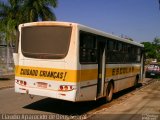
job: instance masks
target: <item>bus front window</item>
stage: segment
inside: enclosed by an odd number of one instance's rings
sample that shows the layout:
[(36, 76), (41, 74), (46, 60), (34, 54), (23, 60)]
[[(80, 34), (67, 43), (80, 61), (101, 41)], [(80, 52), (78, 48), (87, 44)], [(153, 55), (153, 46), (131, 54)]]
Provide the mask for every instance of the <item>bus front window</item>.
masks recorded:
[(22, 28), (21, 39), (22, 53), (25, 57), (34, 58), (51, 59), (61, 59), (65, 57), (67, 55), (69, 47), (71, 36), (72, 27), (52, 26), (33, 26), (31, 27), (24, 27)]

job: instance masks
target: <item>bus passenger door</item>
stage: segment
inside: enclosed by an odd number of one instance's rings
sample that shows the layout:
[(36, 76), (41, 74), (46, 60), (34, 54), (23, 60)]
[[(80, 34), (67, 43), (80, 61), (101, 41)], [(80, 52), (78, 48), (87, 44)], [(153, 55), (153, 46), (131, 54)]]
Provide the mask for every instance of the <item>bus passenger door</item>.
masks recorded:
[(98, 75), (97, 90), (97, 98), (102, 97), (104, 93), (104, 89), (105, 77), (105, 41), (97, 41), (98, 43)]

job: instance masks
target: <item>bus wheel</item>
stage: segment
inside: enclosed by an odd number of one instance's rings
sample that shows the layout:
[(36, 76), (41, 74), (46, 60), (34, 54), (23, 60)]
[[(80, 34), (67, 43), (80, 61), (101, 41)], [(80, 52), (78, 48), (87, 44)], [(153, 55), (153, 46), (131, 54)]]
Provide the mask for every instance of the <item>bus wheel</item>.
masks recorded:
[(109, 102), (112, 100), (113, 92), (113, 83), (109, 82), (106, 90), (106, 101)]
[(136, 89), (138, 87), (139, 75), (137, 75), (135, 80), (135, 84), (134, 85)]

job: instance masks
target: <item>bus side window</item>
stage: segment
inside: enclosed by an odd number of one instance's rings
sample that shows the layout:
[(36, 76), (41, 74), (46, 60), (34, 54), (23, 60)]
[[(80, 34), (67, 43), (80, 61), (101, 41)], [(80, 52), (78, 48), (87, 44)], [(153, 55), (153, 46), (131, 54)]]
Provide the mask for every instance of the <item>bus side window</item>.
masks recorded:
[(114, 42), (110, 40), (111, 41), (108, 41), (107, 47), (108, 49), (106, 50), (112, 51), (114, 48)]
[(81, 31), (80, 34), (80, 63), (97, 63), (97, 48), (96, 37), (95, 35), (90, 33), (84, 32)]
[(140, 62), (141, 60), (141, 49), (139, 48), (137, 48), (136, 54), (137, 52), (136, 57), (136, 62)]

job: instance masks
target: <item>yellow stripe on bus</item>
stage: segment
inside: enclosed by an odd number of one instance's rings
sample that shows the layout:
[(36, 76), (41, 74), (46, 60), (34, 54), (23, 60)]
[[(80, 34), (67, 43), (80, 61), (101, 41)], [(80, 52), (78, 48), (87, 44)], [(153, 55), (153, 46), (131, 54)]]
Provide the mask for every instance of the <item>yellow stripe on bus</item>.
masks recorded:
[(15, 72), (16, 76), (21, 77), (30, 78), (39, 79), (54, 80), (61, 81), (76, 82), (76, 81), (79, 82), (76, 80), (79, 80), (79, 76), (80, 76), (78, 71), (76, 70), (65, 70), (61, 69), (49, 68), (31, 67), (27, 66), (16, 66), (16, 70)]
[(95, 80), (98, 78), (98, 69), (89, 69), (85, 70), (80, 70), (80, 76), (81, 74), (80, 78), (80, 81)]
[(127, 66), (129, 67), (120, 67), (110, 68), (106, 68), (106, 77), (110, 77), (118, 75), (124, 75), (132, 73), (136, 73), (140, 72), (140, 66), (129, 66), (131, 67)]
[[(98, 69), (94, 69), (78, 70), (68, 70), (64, 69), (48, 68), (35, 67), (27, 66), (16, 66), (15, 76), (16, 75), (18, 77), (32, 78), (36, 79), (53, 80), (60, 81), (73, 82), (77, 82), (91, 80), (96, 80), (98, 77)], [(110, 77), (118, 75), (133, 73), (137, 73), (140, 72), (140, 66), (136, 67), (128, 67), (106, 68), (106, 77)]]

